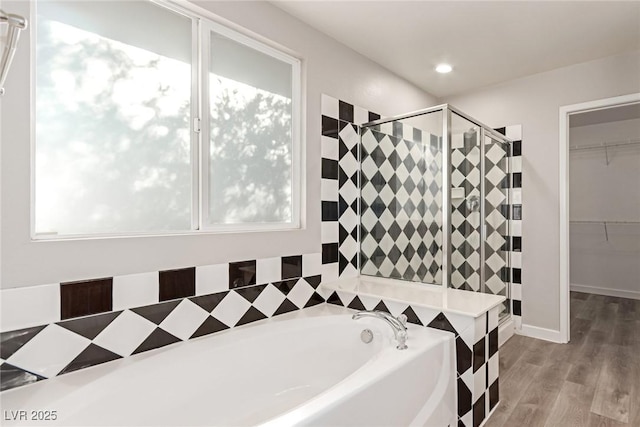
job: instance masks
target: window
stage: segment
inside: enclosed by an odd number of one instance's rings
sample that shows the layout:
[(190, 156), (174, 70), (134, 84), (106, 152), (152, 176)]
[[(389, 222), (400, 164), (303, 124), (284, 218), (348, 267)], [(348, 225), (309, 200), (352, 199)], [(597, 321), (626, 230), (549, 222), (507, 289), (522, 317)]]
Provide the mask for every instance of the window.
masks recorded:
[(171, 4), (142, 1), (112, 2), (45, 1), (37, 4), (34, 183), (34, 233), (36, 238), (201, 231), (297, 228), (300, 223), (300, 98), (300, 61), (264, 44)]

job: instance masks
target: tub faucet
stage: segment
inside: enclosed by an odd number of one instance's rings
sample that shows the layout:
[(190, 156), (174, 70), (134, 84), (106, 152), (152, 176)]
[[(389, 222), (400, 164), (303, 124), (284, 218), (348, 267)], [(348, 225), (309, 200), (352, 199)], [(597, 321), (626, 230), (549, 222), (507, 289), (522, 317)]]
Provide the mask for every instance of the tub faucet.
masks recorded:
[(405, 325), (406, 317), (402, 315), (397, 318), (386, 312), (380, 311), (360, 311), (352, 316), (352, 320), (356, 320), (365, 317), (371, 317), (380, 319), (386, 322), (393, 330), (397, 344), (396, 349), (403, 350), (407, 348), (406, 341), (408, 337), (407, 329)]

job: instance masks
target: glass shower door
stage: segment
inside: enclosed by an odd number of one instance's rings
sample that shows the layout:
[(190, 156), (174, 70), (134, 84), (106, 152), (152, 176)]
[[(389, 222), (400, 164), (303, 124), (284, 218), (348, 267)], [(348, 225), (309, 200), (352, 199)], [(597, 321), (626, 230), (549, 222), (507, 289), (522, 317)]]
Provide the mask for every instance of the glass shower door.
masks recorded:
[[(484, 219), (484, 283), (483, 292), (491, 294), (509, 297), (508, 293), (510, 280), (509, 256), (510, 244), (509, 215), (509, 191), (510, 185), (509, 162), (509, 144), (499, 140), (495, 137), (485, 132), (484, 141)], [(510, 306), (507, 299), (500, 314), (501, 317), (508, 314)]]
[(431, 113), (364, 128), (361, 135), (360, 153), (361, 169), (360, 181), (361, 189), (360, 203), (361, 215), (360, 241), (361, 273), (367, 275), (433, 284), (442, 284), (442, 111), (438, 110)]
[(450, 205), (451, 209), (450, 266), (450, 287), (476, 292), (482, 291), (481, 268), (481, 161), (480, 127), (454, 112), (451, 117), (450, 163), (451, 171), (451, 188)]

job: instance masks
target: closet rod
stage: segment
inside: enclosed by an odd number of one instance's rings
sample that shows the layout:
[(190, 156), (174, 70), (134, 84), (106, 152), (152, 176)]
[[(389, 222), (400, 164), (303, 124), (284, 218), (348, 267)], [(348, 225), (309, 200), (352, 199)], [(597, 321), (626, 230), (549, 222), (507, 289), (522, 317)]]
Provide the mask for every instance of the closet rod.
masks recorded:
[(640, 221), (622, 221), (594, 220), (570, 220), (570, 223), (590, 223), (599, 224), (603, 223), (614, 224), (640, 224)]
[(590, 220), (592, 221), (586, 220), (570, 220), (570, 223), (591, 224), (601, 224), (604, 226), (604, 230), (605, 236), (607, 242), (609, 241), (608, 234), (608, 229), (607, 225), (610, 224), (640, 224), (640, 221), (596, 221)]
[(629, 140), (614, 141), (597, 144), (587, 145), (581, 146), (577, 146), (570, 147), (570, 151), (577, 151), (595, 149), (601, 149), (605, 148), (614, 147), (634, 145), (640, 144), (640, 139), (627, 139)]

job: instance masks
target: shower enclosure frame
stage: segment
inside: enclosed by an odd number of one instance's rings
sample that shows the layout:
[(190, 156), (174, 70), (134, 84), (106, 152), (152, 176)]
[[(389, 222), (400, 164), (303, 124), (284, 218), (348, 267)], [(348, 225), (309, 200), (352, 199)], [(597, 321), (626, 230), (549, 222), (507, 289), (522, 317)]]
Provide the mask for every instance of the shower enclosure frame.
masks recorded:
[[(480, 121), (472, 117), (447, 103), (438, 105), (391, 117), (383, 118), (360, 125), (360, 133), (362, 137), (362, 129), (442, 111), (443, 115), (442, 124), (442, 258), (442, 287), (447, 288), (451, 287), (451, 251), (451, 215), (452, 211), (451, 198), (451, 176), (452, 172), (451, 157), (451, 146), (452, 134), (451, 129), (452, 117), (453, 113), (479, 127), (479, 140), (480, 160), (479, 164), (480, 176), (480, 216), (481, 220), (480, 229), (480, 243), (479, 254), (481, 262), (480, 269), (480, 285), (478, 293), (486, 293), (486, 274), (484, 266), (486, 251), (485, 245), (487, 235), (486, 231), (485, 180), (485, 156), (486, 152), (485, 137), (489, 136), (494, 140), (507, 145), (507, 177), (511, 178), (512, 145), (513, 141)], [(509, 302), (511, 297), (511, 278), (509, 274), (505, 295)], [(507, 219), (507, 237), (511, 234), (510, 215)], [(511, 258), (507, 255), (506, 259), (507, 269), (511, 268)], [(507, 312), (504, 316), (505, 319), (511, 316), (511, 307), (507, 307)], [(509, 191), (511, 187), (510, 181), (507, 190), (507, 204), (510, 204)], [(360, 234), (358, 241), (362, 242)], [(362, 266), (358, 265), (361, 272)]]

